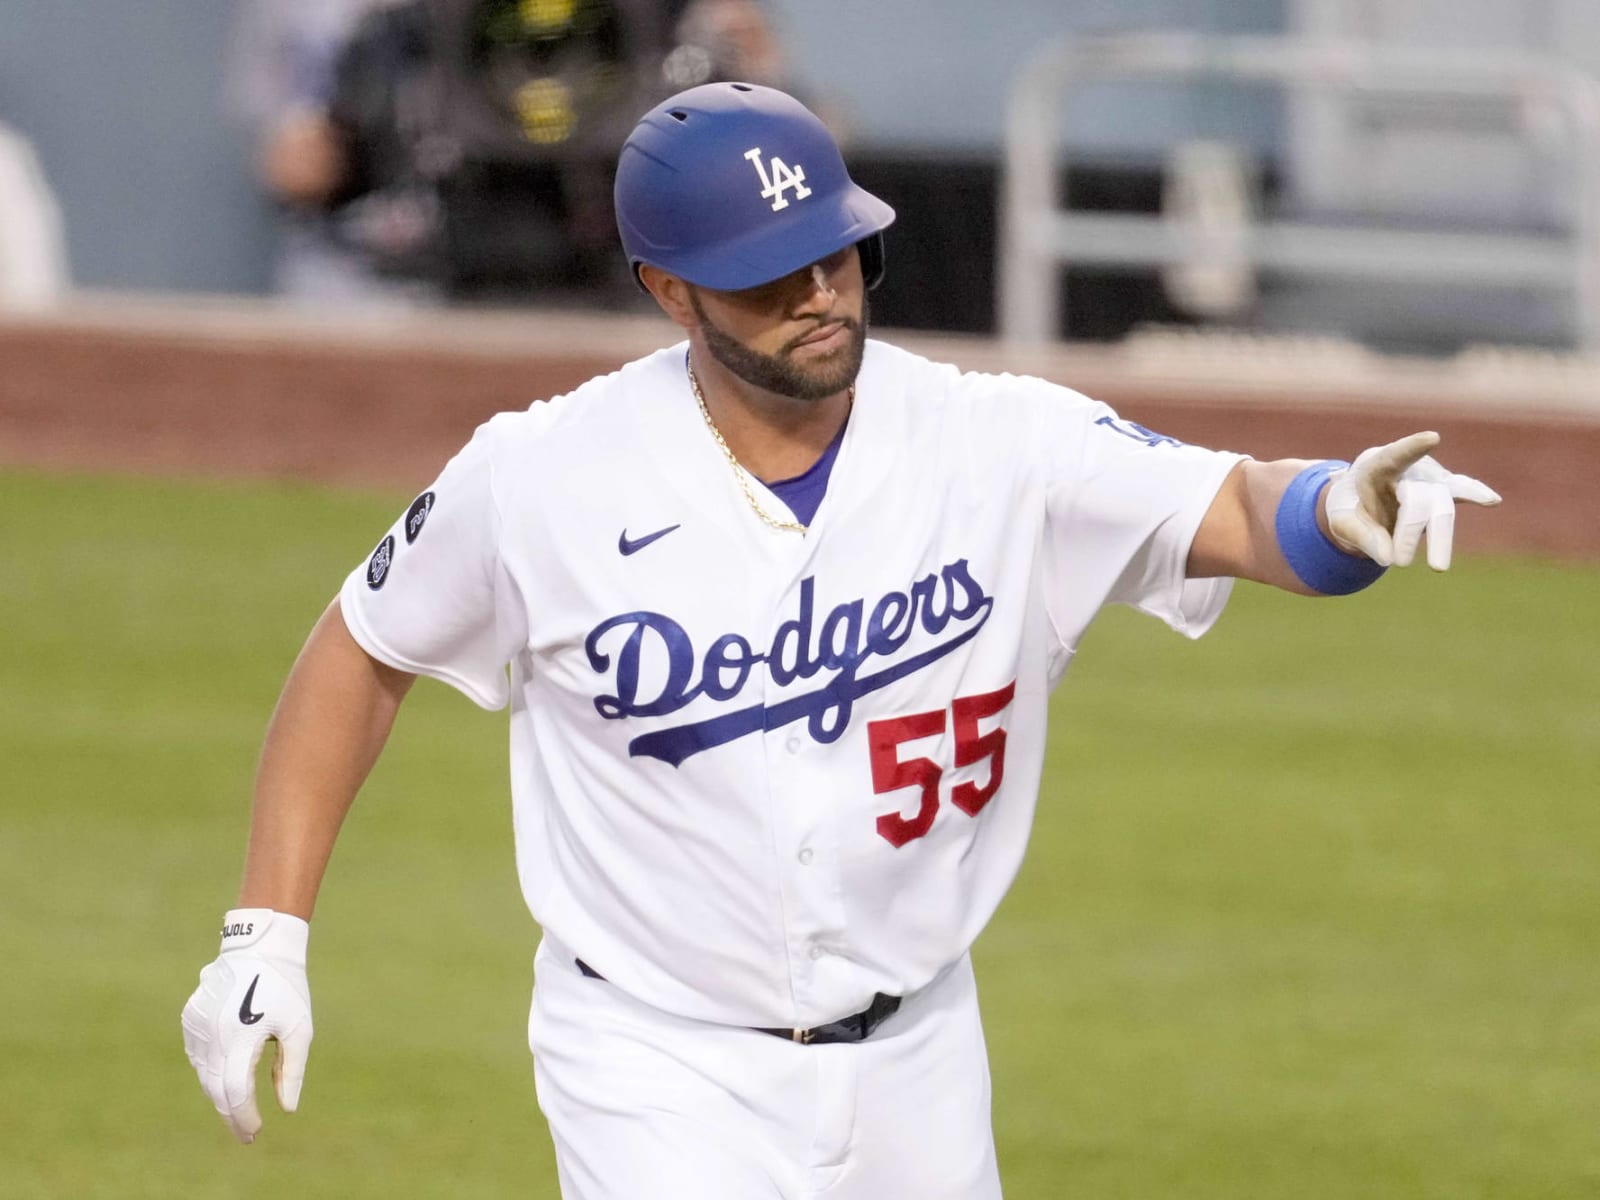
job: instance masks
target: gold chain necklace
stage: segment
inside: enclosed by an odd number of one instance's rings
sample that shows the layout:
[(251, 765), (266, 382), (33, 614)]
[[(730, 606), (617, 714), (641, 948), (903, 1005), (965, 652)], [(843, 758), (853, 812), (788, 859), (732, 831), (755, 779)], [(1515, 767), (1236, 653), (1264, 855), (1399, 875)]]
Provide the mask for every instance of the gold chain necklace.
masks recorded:
[[(714, 440), (728, 461), (751, 507), (764, 523), (778, 531), (805, 533), (808, 526), (797, 522), (781, 520), (773, 516), (762, 507), (749, 482), (749, 472), (741, 465), (722, 435), (709, 413), (703, 393), (692, 364), (686, 364), (689, 382), (703, 418)], [(854, 384), (849, 387), (848, 401), (853, 405)]]

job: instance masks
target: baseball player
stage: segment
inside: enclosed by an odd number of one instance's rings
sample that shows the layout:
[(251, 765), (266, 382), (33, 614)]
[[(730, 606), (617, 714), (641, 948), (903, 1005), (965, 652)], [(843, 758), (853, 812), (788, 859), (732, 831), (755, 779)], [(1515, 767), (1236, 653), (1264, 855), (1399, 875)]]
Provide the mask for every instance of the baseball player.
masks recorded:
[(265, 740), (240, 904), (223, 918), (221, 950), (182, 1013), (186, 1048), (208, 1097), (241, 1142), (261, 1130), (252, 1067), (273, 1039), (278, 1104), (296, 1109), (312, 1031), (307, 922), (339, 827), (416, 675), (442, 679), (488, 710), (511, 705), (510, 756), (517, 862), (527, 905), (543, 930), (528, 1033), (566, 1198), (970, 1200), (1001, 1195), (989, 1118), (989, 1075), (968, 950), (1014, 879), (1029, 833), (1043, 758), (1047, 700), (1094, 615), (1109, 602), (1132, 605), (1192, 638), (1212, 627), (1237, 577), (1304, 594), (1347, 594), (1412, 561), (1425, 535), (1430, 566), (1448, 567), (1455, 502), (1498, 503), (1496, 493), (1426, 457), (1438, 437), (1420, 433), (1343, 462), (1259, 461), (1180, 444), (1120, 418), (1106, 406), (1039, 379), (967, 374), (867, 338), (867, 290), (881, 278), (892, 209), (854, 184), (821, 122), (783, 93), (733, 82), (687, 90), (643, 116), (620, 155), (615, 196), (622, 241), (640, 281), (686, 339), (562, 396), (486, 422), (344, 582), (294, 666)]

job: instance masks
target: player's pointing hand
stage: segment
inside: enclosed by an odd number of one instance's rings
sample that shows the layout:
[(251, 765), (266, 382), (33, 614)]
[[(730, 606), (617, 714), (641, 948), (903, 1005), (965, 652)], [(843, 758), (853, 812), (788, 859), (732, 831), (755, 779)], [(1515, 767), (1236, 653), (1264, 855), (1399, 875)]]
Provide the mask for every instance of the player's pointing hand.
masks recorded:
[(1333, 476), (1326, 494), (1326, 515), (1333, 540), (1348, 552), (1363, 554), (1382, 566), (1409, 566), (1425, 532), (1428, 544), (1427, 559), (1433, 570), (1444, 571), (1450, 566), (1456, 501), (1492, 506), (1501, 502), (1500, 495), (1475, 478), (1450, 472), (1427, 454), (1441, 439), (1436, 432), (1419, 432), (1391, 443), (1363, 451), (1348, 469)]
[(273, 1078), (279, 1106), (287, 1113), (297, 1108), (313, 1028), (305, 967), (308, 924), (298, 917), (268, 909), (238, 909), (225, 915), (220, 956), (200, 971), (200, 984), (183, 1009), (182, 1024), (186, 1050), (204, 1091), (235, 1136), (245, 1144), (252, 1142), (262, 1125), (254, 1087), (254, 1072), (268, 1041), (278, 1042)]

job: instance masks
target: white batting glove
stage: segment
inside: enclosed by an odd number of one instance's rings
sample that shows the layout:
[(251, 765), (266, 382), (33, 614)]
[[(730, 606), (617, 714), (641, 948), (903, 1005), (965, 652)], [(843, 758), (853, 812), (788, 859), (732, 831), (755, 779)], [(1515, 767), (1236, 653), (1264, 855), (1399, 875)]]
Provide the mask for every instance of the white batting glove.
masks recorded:
[(1493, 506), (1502, 502), (1499, 494), (1476, 479), (1449, 471), (1426, 454), (1441, 441), (1437, 432), (1419, 432), (1384, 446), (1365, 449), (1346, 470), (1333, 474), (1324, 497), (1331, 538), (1346, 552), (1363, 554), (1381, 566), (1410, 566), (1425, 531), (1427, 538), (1427, 561), (1434, 570), (1443, 571), (1450, 566), (1456, 501)]
[(268, 909), (235, 909), (225, 914), (220, 955), (200, 972), (200, 984), (183, 1009), (181, 1021), (187, 1055), (207, 1096), (240, 1143), (251, 1143), (263, 1124), (255, 1098), (255, 1069), (269, 1039), (279, 1043), (272, 1076), (279, 1105), (287, 1113), (297, 1109), (313, 1027), (305, 966), (309, 926), (302, 918)]

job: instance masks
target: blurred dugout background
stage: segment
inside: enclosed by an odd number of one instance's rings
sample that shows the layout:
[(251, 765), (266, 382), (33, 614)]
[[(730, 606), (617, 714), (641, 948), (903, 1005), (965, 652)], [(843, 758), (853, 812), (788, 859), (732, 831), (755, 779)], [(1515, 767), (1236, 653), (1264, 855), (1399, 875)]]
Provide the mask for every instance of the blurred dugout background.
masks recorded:
[[(1139, 0), (1129, 3), (1010, 0), (998, 7), (889, 0), (869, 5), (768, 0), (763, 7), (788, 66), (780, 79), (825, 109), (848, 137), (853, 170), (899, 208), (894, 270), (877, 304), (884, 325), (982, 334), (996, 329), (1006, 106), (1027, 57), (1058, 38), (1139, 31), (1351, 41), (1432, 55), (1479, 54), (1489, 75), (1524, 55), (1600, 72), (1600, 10), (1582, 0)], [(1395, 92), (1312, 89), (1250, 81), (1087, 78), (1064, 91), (1058, 128), (1039, 132), (1066, 151), (1060, 184), (1075, 209), (1174, 214), (1214, 223), (1283, 215), (1349, 227), (1580, 237), (1581, 162), (1554, 98), (1408, 90), (1421, 76), (1401, 70)], [(138, 5), (0, 0), (0, 117), (31, 139), (61, 205), (73, 280), (84, 289), (267, 293), (279, 226), (256, 178), (252, 132), (239, 121), (239, 33), (251, 6), (160, 0)], [(1071, 267), (1057, 333), (1108, 339), (1153, 322), (1351, 337), (1390, 349), (1450, 352), (1477, 341), (1565, 347), (1574, 343), (1573, 297), (1552, 286), (1418, 286), (1348, 279), (1336, 266), (1307, 273), (1248, 270), (1219, 244), (1188, 272), (1081, 263)], [(514, 248), (546, 236), (514, 178), (590, 139), (601, 163), (632, 110), (655, 93), (641, 76), (601, 97), (576, 91), (571, 103), (617, 109), (563, 146), (518, 89), (529, 75), (491, 76), (468, 42), (481, 24), (474, 0), (427, 0), (442, 61), (424, 170), (463, 196), (452, 262), (417, 265), (447, 279), (450, 298), (516, 302), (551, 279), (549, 264)], [(601, 49), (644, 75), (668, 58), (668, 83), (696, 78), (680, 52), (683, 0), (593, 0), (506, 4), (512, 14), (612, 11), (628, 36)], [(455, 167), (439, 158), (471, 159), (475, 142), (492, 165)], [(333, 14), (374, 4), (299, 5)], [(626, 298), (596, 289), (596, 305)], [(1600, 253), (1573, 240), (1570, 253)]]

